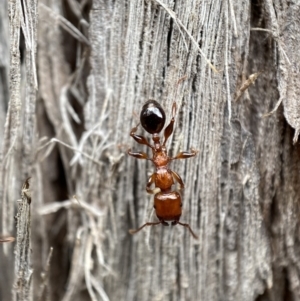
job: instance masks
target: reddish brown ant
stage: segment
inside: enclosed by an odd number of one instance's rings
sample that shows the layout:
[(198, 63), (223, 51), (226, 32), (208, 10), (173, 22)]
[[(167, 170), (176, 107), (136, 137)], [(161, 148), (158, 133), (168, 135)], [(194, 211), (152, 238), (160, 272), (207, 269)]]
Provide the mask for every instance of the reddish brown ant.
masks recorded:
[[(147, 154), (142, 152), (133, 152), (129, 149), (128, 154), (138, 159), (144, 159), (152, 161), (156, 168), (156, 172), (153, 173), (149, 179), (145, 190), (149, 193), (154, 194), (154, 206), (159, 222), (148, 222), (135, 230), (131, 229), (128, 233), (135, 234), (146, 226), (151, 226), (161, 224), (166, 226), (170, 225), (165, 221), (172, 221), (172, 225), (178, 224), (187, 228), (195, 239), (199, 239), (197, 237), (188, 224), (179, 222), (182, 212), (182, 204), (180, 194), (176, 191), (172, 191), (172, 186), (174, 183), (174, 179), (179, 183), (180, 189), (184, 189), (184, 184), (180, 176), (169, 168), (169, 164), (172, 160), (189, 158), (195, 156), (197, 152), (192, 149), (191, 152), (181, 152), (172, 158), (167, 155), (166, 142), (173, 132), (176, 110), (176, 102), (173, 102), (172, 109), (172, 117), (169, 125), (165, 128), (164, 135), (164, 141), (161, 145), (159, 134), (162, 130), (164, 126), (166, 117), (163, 109), (159, 103), (154, 100), (148, 100), (142, 108), (140, 116), (140, 122), (145, 130), (152, 135), (153, 145), (143, 136), (135, 134), (139, 124), (131, 129), (130, 135), (134, 140), (140, 144), (146, 145), (152, 149), (153, 156), (150, 159)], [(155, 189), (150, 189), (153, 183), (155, 184)]]

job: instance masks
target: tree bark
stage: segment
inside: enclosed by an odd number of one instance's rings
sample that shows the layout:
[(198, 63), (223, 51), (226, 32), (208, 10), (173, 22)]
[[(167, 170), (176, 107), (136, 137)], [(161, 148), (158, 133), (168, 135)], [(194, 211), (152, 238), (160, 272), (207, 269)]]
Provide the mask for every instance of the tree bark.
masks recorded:
[[(282, 0), (247, 1), (153, 0), (107, 1), (41, 0), (38, 6), (35, 0), (8, 1), (10, 27), (10, 98), (1, 95), (0, 119), (7, 114), (5, 126), (0, 132), (2, 143), (0, 186), (1, 234), (13, 234), (16, 203), (24, 180), (31, 175), (31, 236), (31, 263), (25, 266), (33, 273), (30, 292), (32, 300), (200, 300), (207, 301), (228, 300), (263, 301), (300, 300), (300, 189), (298, 184), (300, 179), (299, 114), (299, 48), (300, 32), (299, 4)], [(146, 184), (154, 169), (151, 161), (137, 160), (127, 155), (128, 148), (151, 153), (129, 137), (130, 130), (139, 123), (139, 112), (147, 99), (156, 99), (165, 109), (168, 123), (171, 117), (172, 102), (176, 101), (177, 108), (174, 132), (167, 145), (170, 156), (192, 148), (199, 150), (195, 158), (174, 161), (170, 167), (181, 176), (185, 184), (181, 222), (188, 223), (200, 239), (196, 241), (185, 228), (178, 225), (174, 227), (152, 226), (132, 236), (127, 231), (150, 221), (157, 221), (153, 207), (153, 196), (146, 193)], [(12, 284), (20, 275), (12, 276), (13, 258), (12, 246), (6, 244), (0, 254), (1, 262), (5, 267), (0, 278), (0, 300), (10, 300)], [(186, 75), (186, 79), (176, 88), (177, 80)], [(138, 133), (150, 137), (139, 125)], [(6, 82), (2, 80), (0, 91), (5, 89)], [(1, 42), (7, 36), (0, 30)]]

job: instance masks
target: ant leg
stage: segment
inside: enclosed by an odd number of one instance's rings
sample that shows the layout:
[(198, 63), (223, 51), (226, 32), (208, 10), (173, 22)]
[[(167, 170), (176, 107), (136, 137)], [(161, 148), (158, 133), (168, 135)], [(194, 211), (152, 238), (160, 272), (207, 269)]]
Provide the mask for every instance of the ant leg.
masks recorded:
[(143, 152), (132, 152), (130, 148), (127, 152), (128, 154), (128, 155), (132, 156), (138, 159), (143, 159), (150, 160), (152, 159), (149, 159), (147, 154)]
[(150, 144), (146, 138), (140, 135), (135, 134), (136, 130), (137, 131), (139, 123), (137, 126), (132, 128), (130, 132), (130, 136), (138, 143), (141, 144), (146, 145), (151, 148), (154, 149), (154, 147)]
[(152, 226), (157, 225), (163, 223), (163, 221), (158, 221), (160, 222), (150, 222), (146, 223), (137, 229), (130, 229), (129, 232), (130, 234), (134, 234), (138, 232), (144, 228), (144, 227), (148, 226)]
[(146, 191), (150, 194), (155, 194), (159, 192), (160, 192), (160, 188), (156, 187), (153, 189), (150, 188), (153, 183), (154, 183), (156, 178), (156, 174), (154, 174), (156, 173), (152, 174), (148, 181), (146, 188)]
[(164, 147), (168, 139), (171, 135), (173, 131), (174, 127), (175, 117), (176, 111), (177, 105), (176, 107), (176, 103), (174, 100), (172, 107), (172, 116), (171, 120), (169, 124), (166, 128), (164, 132), (164, 135), (165, 139), (164, 140), (163, 145)]
[(192, 148), (191, 151), (192, 152), (186, 152), (186, 151), (178, 153), (175, 157), (169, 159), (172, 160), (181, 159), (185, 159), (193, 157), (199, 152), (197, 151), (196, 150)]
[(197, 235), (193, 232), (189, 224), (178, 222), (180, 221), (173, 221), (172, 224), (173, 226), (177, 224), (178, 224), (185, 227), (189, 230), (191, 234), (195, 239), (199, 239)]
[(180, 186), (180, 190), (184, 189), (184, 185), (183, 181), (179, 175), (175, 172), (171, 170), (172, 174), (175, 179), (179, 184)]

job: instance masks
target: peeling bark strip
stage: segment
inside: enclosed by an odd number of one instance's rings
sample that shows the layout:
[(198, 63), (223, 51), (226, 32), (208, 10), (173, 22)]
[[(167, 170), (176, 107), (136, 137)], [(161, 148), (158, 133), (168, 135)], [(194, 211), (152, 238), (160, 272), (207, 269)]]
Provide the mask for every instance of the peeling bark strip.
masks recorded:
[[(6, 122), (2, 124), (4, 133), (0, 138), (0, 222), (1, 232), (5, 234), (12, 232), (15, 226), (14, 218), (15, 208), (15, 201), (19, 196), (19, 189), (21, 184), (31, 171), (35, 155), (34, 146), (34, 139), (37, 137), (35, 129), (35, 108), (37, 87), (36, 64), (36, 48), (37, 4), (37, 0), (7, 0), (6, 6), (1, 3), (0, 7), (1, 13), (1, 19), (6, 12), (9, 23), (5, 24), (0, 24), (1, 28), (9, 27), (9, 38), (10, 54), (9, 61), (10, 65), (9, 76), (9, 99), (5, 98), (2, 104), (4, 109), (0, 114), (6, 115)], [(3, 70), (2, 61), (4, 59), (2, 46), (4, 38), (0, 29), (0, 70)], [(7, 290), (3, 295), (7, 301)], [(10, 259), (8, 264), (13, 264), (13, 258)], [(0, 82), (4, 78), (0, 74)], [(0, 95), (2, 90), (0, 86)]]
[(265, 0), (265, 7), (268, 18), (267, 27), (273, 38), (277, 42), (278, 60), (277, 76), (278, 82), (278, 89), (280, 94), (280, 98), (273, 111), (273, 112), (277, 109), (281, 102), (283, 102), (284, 112), (284, 116), (288, 122), (295, 130), (293, 141), (294, 145), (298, 141), (298, 137), (300, 132), (300, 107), (299, 103), (300, 91), (300, 55), (299, 50), (300, 20), (299, 15), (300, 9), (300, 5), (298, 1), (282, 1)]
[(41, 273), (42, 282), (40, 286), (40, 290), (38, 299), (39, 301), (43, 301), (47, 300), (49, 295), (48, 291), (48, 287), (49, 283), (48, 282), (50, 265), (53, 252), (53, 248), (51, 246), (50, 248), (47, 260), (43, 273)]
[(9, 99), (7, 112), (5, 112), (6, 118), (4, 128), (4, 135), (0, 145), (1, 145), (0, 161), (1, 162), (0, 171), (0, 206), (2, 230), (5, 233), (10, 233), (12, 230), (12, 220), (11, 215), (7, 212), (12, 212), (10, 203), (7, 199), (13, 185), (7, 185), (7, 177), (9, 169), (13, 164), (11, 159), (15, 153), (15, 148), (17, 140), (18, 129), (20, 124), (20, 111), (21, 105), (20, 94), (20, 50), (19, 46), (20, 40), (20, 29), (21, 15), (19, 1), (15, 0), (10, 0), (8, 3), (9, 31), (10, 35), (10, 60), (9, 83)]
[(17, 224), (17, 233), (15, 251), (15, 276), (13, 294), (13, 301), (26, 301), (32, 299), (31, 294), (31, 279), (32, 275), (31, 262), (31, 214), (30, 205), (31, 201), (30, 190), (30, 184), (28, 178), (23, 185), (22, 189), (21, 194), (22, 199), (18, 201), (18, 211), (16, 216)]
[(12, 242), (16, 239), (14, 237), (6, 236), (0, 236), (0, 243), (11, 242)]

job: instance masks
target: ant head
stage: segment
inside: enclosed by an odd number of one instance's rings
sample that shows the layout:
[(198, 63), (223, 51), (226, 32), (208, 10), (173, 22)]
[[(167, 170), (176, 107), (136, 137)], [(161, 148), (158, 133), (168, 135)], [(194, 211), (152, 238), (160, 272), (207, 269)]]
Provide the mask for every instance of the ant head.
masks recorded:
[(159, 103), (154, 100), (148, 100), (144, 105), (141, 112), (140, 117), (141, 124), (146, 131), (151, 134), (157, 134), (163, 129), (165, 122), (166, 118), (165, 113), (163, 109)]

